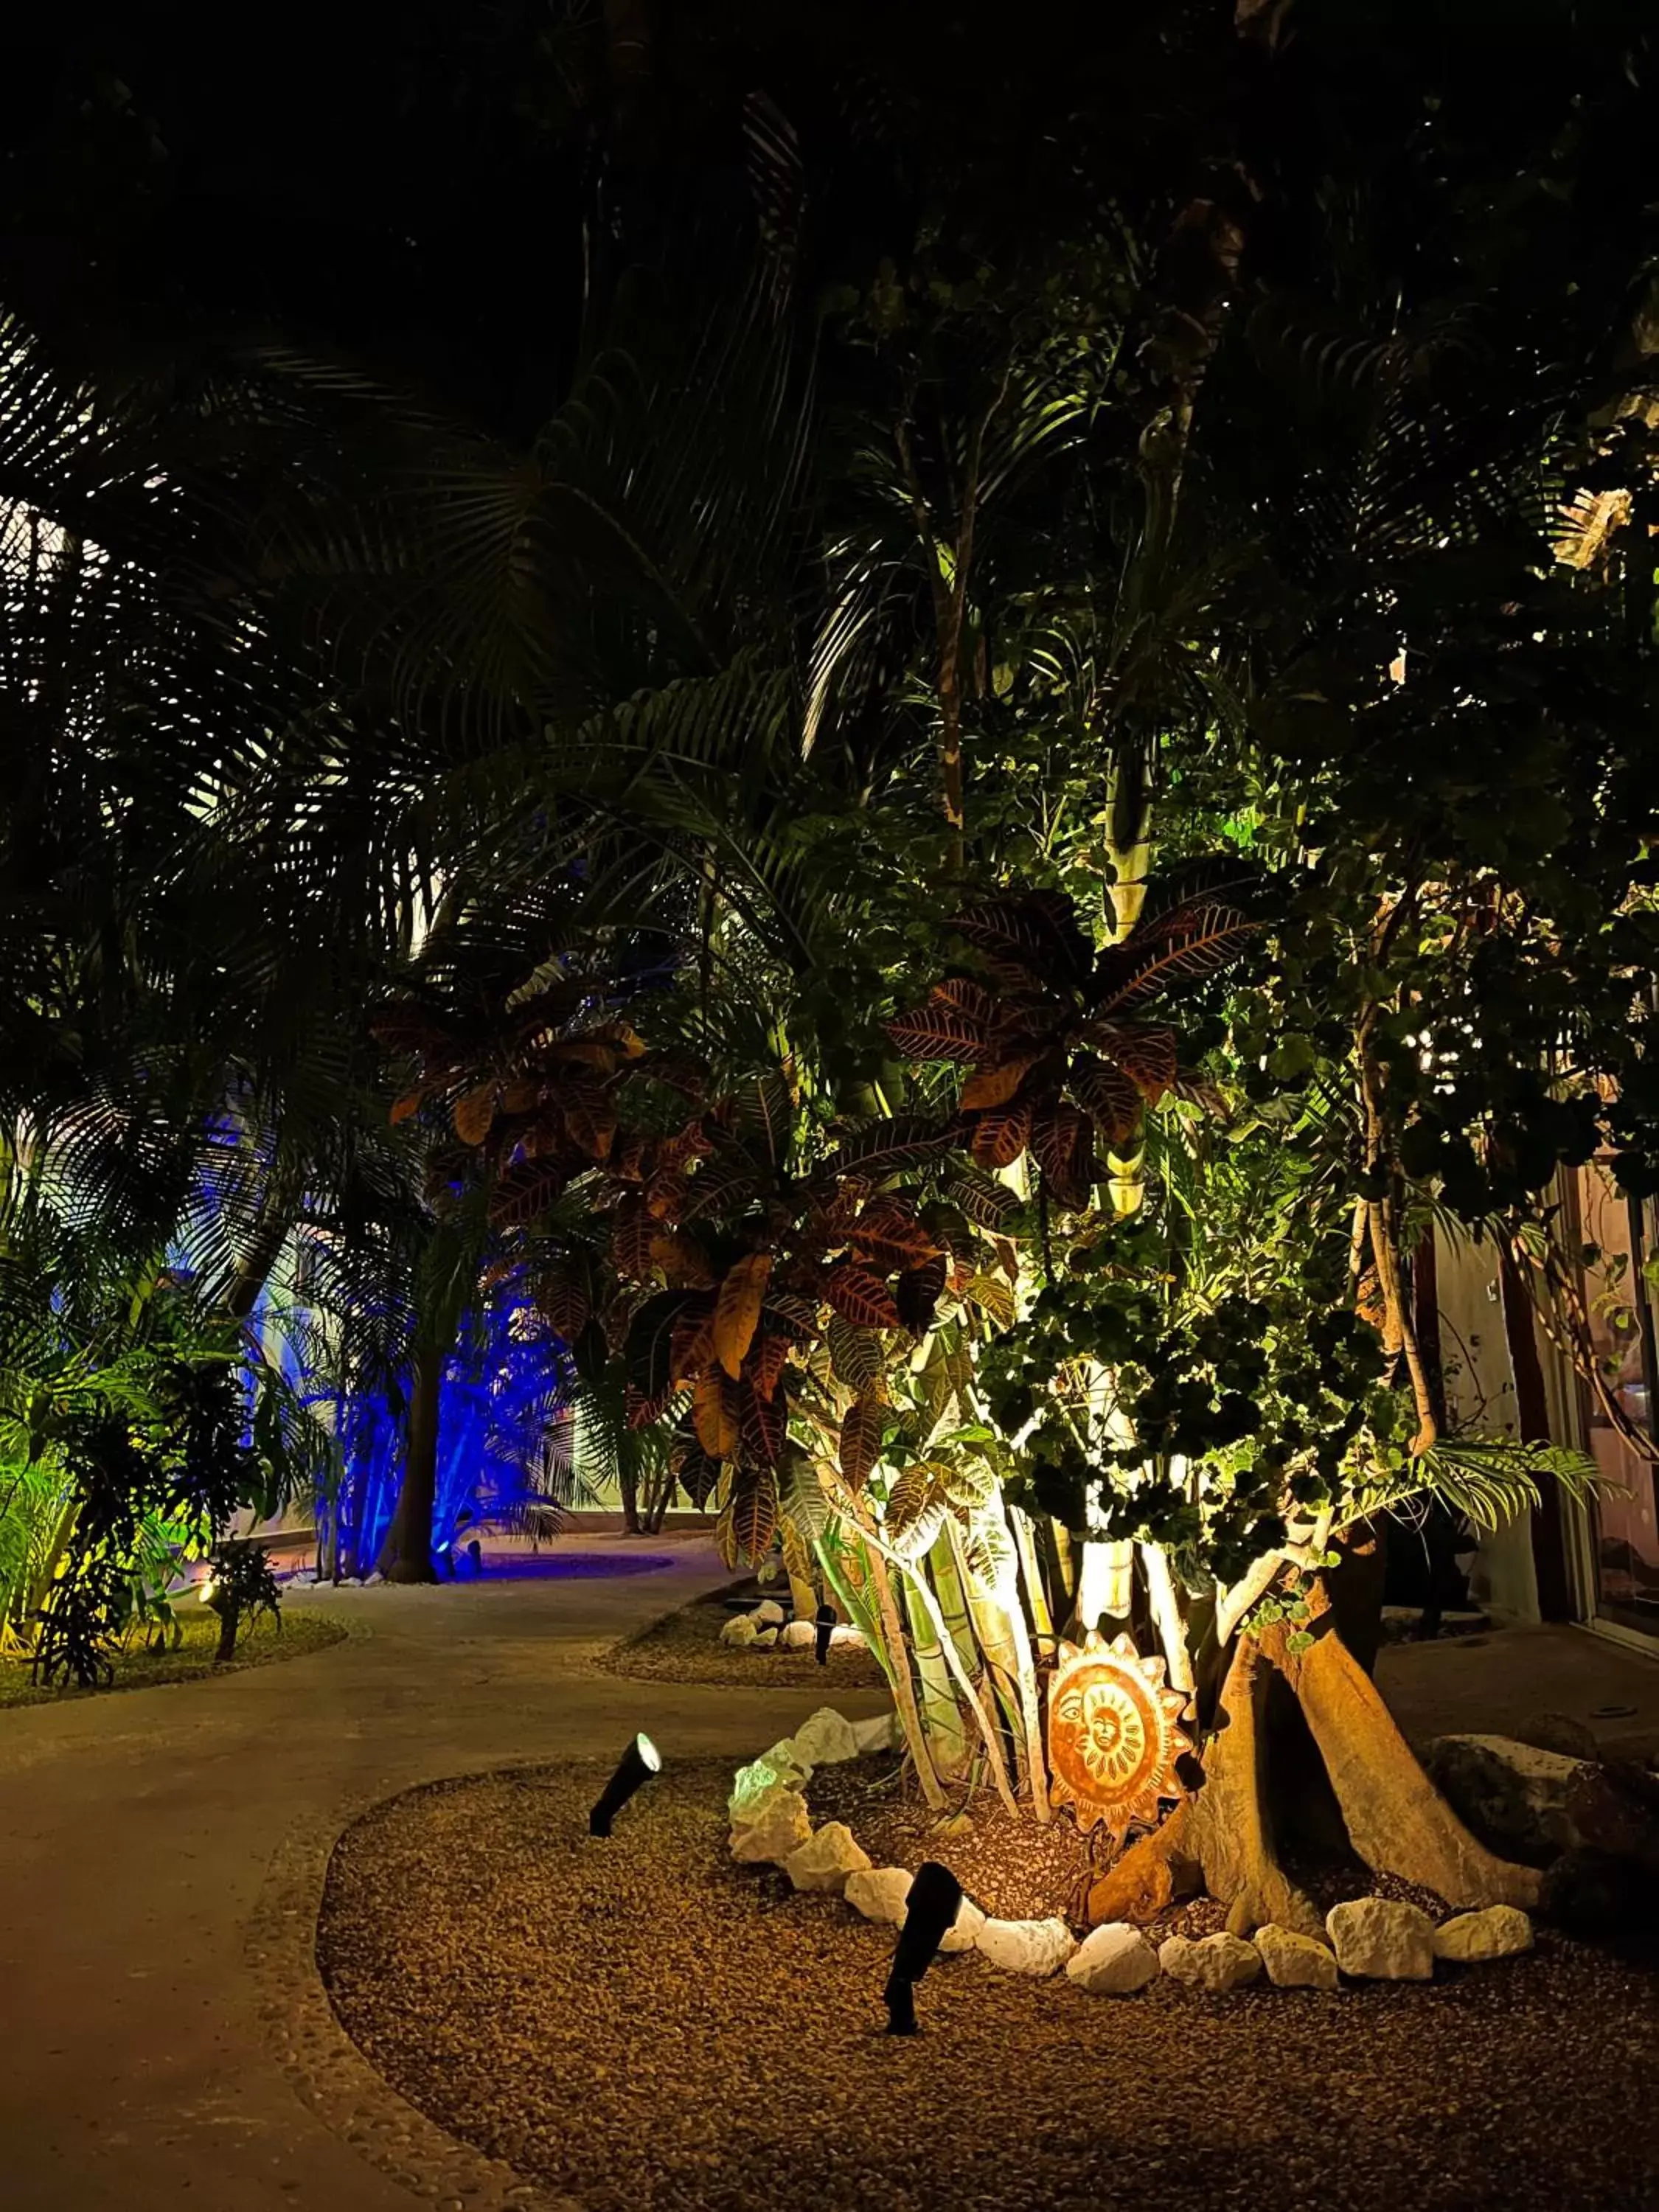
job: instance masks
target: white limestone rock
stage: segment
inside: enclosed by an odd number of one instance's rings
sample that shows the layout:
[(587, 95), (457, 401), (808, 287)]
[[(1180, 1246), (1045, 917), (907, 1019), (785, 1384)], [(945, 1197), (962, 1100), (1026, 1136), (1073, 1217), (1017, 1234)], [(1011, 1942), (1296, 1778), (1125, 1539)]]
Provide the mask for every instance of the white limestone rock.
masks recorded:
[(843, 1823), (834, 1821), (827, 1823), (785, 1859), (784, 1869), (795, 1889), (801, 1891), (841, 1893), (850, 1875), (872, 1871), (872, 1862)]
[(819, 1709), (796, 1733), (793, 1741), (799, 1756), (815, 1766), (848, 1761), (859, 1756), (859, 1747), (852, 1724), (835, 1709), (826, 1707)]
[(787, 1738), (737, 1771), (727, 1802), (728, 1820), (734, 1828), (758, 1818), (773, 1795), (780, 1790), (799, 1791), (811, 1778), (812, 1767), (795, 1755), (793, 1743)]
[(1339, 1987), (1337, 1960), (1329, 1948), (1316, 1939), (1283, 1926), (1270, 1923), (1256, 1929), (1253, 1940), (1265, 1967), (1269, 1981), (1277, 1987), (1304, 1987), (1333, 1990)]
[(845, 1901), (865, 1919), (881, 1924), (901, 1925), (905, 1917), (913, 1876), (908, 1869), (886, 1867), (848, 1874), (842, 1893)]
[(1160, 1946), (1157, 1957), (1162, 1972), (1172, 1978), (1214, 1992), (1224, 1992), (1247, 1985), (1261, 1975), (1263, 1959), (1252, 1943), (1224, 1930), (1196, 1940), (1173, 1935)]
[(816, 1643), (816, 1630), (812, 1622), (792, 1620), (781, 1627), (779, 1641), (782, 1648), (792, 1650), (811, 1649)]
[(761, 1630), (768, 1626), (781, 1626), (787, 1619), (784, 1608), (775, 1601), (769, 1598), (762, 1601), (747, 1617)]
[(780, 1790), (795, 1786), (792, 1781), (781, 1778), (764, 1759), (753, 1761), (737, 1771), (726, 1807), (729, 1825), (734, 1827), (749, 1824), (760, 1816), (769, 1797)]
[(811, 1778), (813, 1761), (804, 1751), (796, 1736), (779, 1740), (761, 1754), (762, 1760), (793, 1786), (800, 1787)]
[(794, 1850), (810, 1839), (812, 1831), (805, 1801), (799, 1792), (779, 1786), (768, 1795), (756, 1816), (732, 1826), (730, 1839), (731, 1856), (741, 1863), (782, 1865)]
[(1327, 1916), (1327, 1928), (1340, 1969), (1346, 1974), (1364, 1978), (1427, 1980), (1432, 1978), (1435, 1928), (1428, 1916), (1412, 1904), (1378, 1897), (1368, 1897), (1334, 1905)]
[(1078, 1946), (1066, 1923), (1056, 1917), (1038, 1921), (1012, 1921), (988, 1918), (978, 1932), (975, 1948), (993, 1965), (1006, 1971), (1040, 1978), (1052, 1976), (1066, 1965)]
[(866, 1756), (902, 1747), (903, 1741), (902, 1726), (896, 1710), (871, 1718), (853, 1722), (852, 1730), (859, 1756)]
[(758, 1632), (753, 1616), (744, 1613), (733, 1615), (721, 1626), (719, 1640), (722, 1645), (746, 1649), (755, 1643)]
[(957, 1954), (977, 1948), (980, 1933), (987, 1923), (988, 1917), (977, 1905), (964, 1896), (960, 1903), (955, 1920), (940, 1942), (940, 1954)]
[(1091, 1931), (1066, 1963), (1066, 1976), (1091, 1995), (1127, 1995), (1139, 1990), (1161, 1972), (1158, 1955), (1140, 1929), (1126, 1922), (1106, 1923)]
[(775, 1626), (769, 1626), (757, 1632), (753, 1639), (753, 1647), (757, 1649), (766, 1649), (776, 1646), (780, 1630)]
[(838, 1624), (832, 1629), (830, 1639), (831, 1647), (835, 1649), (867, 1650), (867, 1641), (861, 1631), (854, 1626), (848, 1624)]
[(1499, 1904), (1483, 1910), (1462, 1913), (1440, 1924), (1434, 1931), (1433, 1948), (1436, 1957), (1468, 1963), (1516, 1955), (1533, 1948), (1534, 1927), (1527, 1913), (1516, 1907)]

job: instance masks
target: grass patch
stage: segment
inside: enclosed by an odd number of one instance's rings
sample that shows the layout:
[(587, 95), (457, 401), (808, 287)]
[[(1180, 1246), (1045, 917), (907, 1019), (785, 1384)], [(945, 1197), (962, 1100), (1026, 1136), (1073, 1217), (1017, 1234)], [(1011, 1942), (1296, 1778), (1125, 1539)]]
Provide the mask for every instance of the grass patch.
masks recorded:
[[(214, 1666), (219, 1630), (218, 1616), (194, 1604), (178, 1614), (184, 1638), (176, 1647), (159, 1651), (149, 1650), (140, 1633), (135, 1633), (127, 1648), (109, 1654), (115, 1673), (106, 1688), (119, 1691), (191, 1680), (306, 1656), (343, 1640), (348, 1632), (338, 1621), (303, 1608), (284, 1615), (280, 1630), (265, 1616), (240, 1633), (234, 1658), (223, 1667)], [(0, 1708), (52, 1703), (105, 1693), (103, 1689), (85, 1690), (75, 1686), (46, 1687), (34, 1682), (27, 1658), (0, 1657)]]

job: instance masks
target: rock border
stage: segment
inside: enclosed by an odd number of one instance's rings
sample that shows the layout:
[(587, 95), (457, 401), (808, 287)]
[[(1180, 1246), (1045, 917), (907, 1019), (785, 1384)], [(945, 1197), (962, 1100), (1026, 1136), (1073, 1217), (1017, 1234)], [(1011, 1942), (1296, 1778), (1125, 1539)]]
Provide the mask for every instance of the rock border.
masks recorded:
[[(1258, 1983), (1336, 1993), (1346, 1981), (1431, 1980), (1437, 1959), (1465, 1965), (1519, 1954), (1534, 1946), (1534, 1926), (1527, 1913), (1506, 1905), (1455, 1914), (1438, 1924), (1415, 1905), (1374, 1895), (1337, 1904), (1326, 1917), (1327, 1942), (1268, 1923), (1255, 1931), (1254, 1941), (1222, 1930), (1198, 1939), (1173, 1934), (1155, 1948), (1142, 1929), (1127, 1922), (1103, 1923), (1079, 1939), (1064, 1920), (1006, 1921), (991, 1917), (966, 1896), (940, 1952), (976, 1951), (994, 1968), (1044, 1980), (1060, 1972), (1091, 1994), (1127, 1996), (1167, 1978), (1217, 1995)], [(842, 1821), (813, 1828), (806, 1794), (815, 1769), (901, 1745), (896, 1714), (854, 1723), (825, 1705), (797, 1730), (737, 1770), (727, 1805), (730, 1853), (740, 1863), (780, 1867), (798, 1892), (836, 1895), (867, 1922), (901, 1925), (912, 1876), (902, 1867), (876, 1867)]]
[[(502, 2161), (490, 2160), (449, 2134), (393, 2090), (347, 2034), (335, 2013), (316, 1960), (318, 1925), (329, 1868), (341, 1838), (377, 1807), (447, 1786), (441, 1780), (423, 1782), (400, 1791), (360, 1793), (332, 1814), (310, 1818), (289, 1832), (274, 1853), (245, 1932), (243, 1957), (264, 2045), (301, 2101), (360, 2158), (441, 2212), (582, 2212), (572, 2198), (550, 2193)], [(525, 1761), (463, 1778), (536, 1771), (545, 1761)]]
[[(791, 1617), (776, 1600), (767, 1598), (746, 1612), (734, 1613), (721, 1626), (718, 1638), (720, 1644), (733, 1649), (754, 1650), (806, 1650), (815, 1648), (817, 1631), (814, 1622)], [(867, 1639), (855, 1626), (838, 1622), (831, 1630), (830, 1648), (868, 1650)]]

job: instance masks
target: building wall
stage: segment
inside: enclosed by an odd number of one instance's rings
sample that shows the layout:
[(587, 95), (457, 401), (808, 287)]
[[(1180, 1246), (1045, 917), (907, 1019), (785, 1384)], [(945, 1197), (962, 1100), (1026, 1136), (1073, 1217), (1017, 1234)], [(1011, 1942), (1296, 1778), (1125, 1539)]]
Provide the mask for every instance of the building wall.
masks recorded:
[[(1495, 1247), (1443, 1229), (1436, 1229), (1436, 1269), (1441, 1348), (1449, 1413), (1455, 1425), (1492, 1437), (1517, 1437), (1522, 1433), (1515, 1379), (1508, 1344), (1498, 1254)], [(1494, 1532), (1481, 1532), (1469, 1574), (1474, 1601), (1496, 1620), (1507, 1623), (1537, 1621), (1540, 1617), (1530, 1518), (1522, 1515)]]

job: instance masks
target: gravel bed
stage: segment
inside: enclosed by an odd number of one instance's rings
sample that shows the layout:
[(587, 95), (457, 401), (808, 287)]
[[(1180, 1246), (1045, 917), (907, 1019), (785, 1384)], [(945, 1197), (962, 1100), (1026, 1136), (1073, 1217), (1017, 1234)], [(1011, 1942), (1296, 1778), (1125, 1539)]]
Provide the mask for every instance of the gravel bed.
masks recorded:
[(834, 2212), (1102, 2212), (1152, 2204), (1167, 2212), (1225, 2207), (1480, 2212), (1650, 2212), (1659, 2194), (1654, 2085), (1659, 2079), (1659, 1979), (1544, 1933), (1534, 1954), (1417, 1985), (1358, 1985), (1333, 1994), (1260, 1988), (1218, 1997), (1164, 1982), (1127, 2001), (999, 1974), (972, 1954), (938, 1962), (918, 1992), (925, 2033), (912, 2041), (884, 2037), (879, 1994), (894, 1940), (833, 1900), (793, 1897), (781, 1875), (735, 1868), (724, 1852), (728, 1763), (673, 1766), (623, 1812), (608, 1844), (586, 1838), (585, 1813), (607, 1771), (597, 1763), (494, 1776), (415, 1791), (378, 1808), (340, 1839), (325, 1887), (317, 1953), (338, 2018), (375, 2067), (406, 2099), (454, 2135), (596, 2212), (744, 2212), (775, 2200)]
[[(815, 1825), (836, 1819), (848, 1826), (875, 1863), (918, 1868), (927, 1857), (941, 1862), (957, 1875), (966, 1893), (986, 1911), (1004, 1918), (1063, 1917), (1083, 1926), (1089, 1888), (1109, 1869), (1115, 1853), (1103, 1828), (1085, 1836), (1063, 1813), (1043, 1827), (1025, 1815), (1010, 1816), (993, 1790), (954, 1793), (943, 1815), (930, 1809), (905, 1774), (902, 1759), (896, 1754), (820, 1767), (806, 1790)], [(1449, 1910), (1435, 1893), (1389, 1876), (1378, 1877), (1357, 1859), (1285, 1854), (1285, 1869), (1322, 1910), (1348, 1899), (1377, 1893), (1415, 1904), (1438, 1920)], [(1225, 1909), (1202, 1896), (1172, 1905), (1148, 1924), (1154, 1939), (1173, 1933), (1200, 1936), (1225, 1926)]]
[(837, 1691), (886, 1686), (880, 1666), (866, 1649), (833, 1647), (822, 1668), (811, 1649), (801, 1652), (732, 1647), (720, 1644), (720, 1631), (732, 1614), (732, 1599), (741, 1595), (751, 1607), (773, 1592), (762, 1589), (750, 1579), (700, 1598), (614, 1647), (597, 1662), (605, 1670), (635, 1678), (699, 1683), (740, 1684), (747, 1687), (823, 1688), (828, 1704)]

